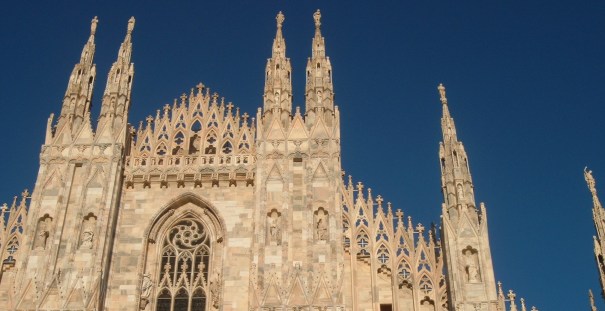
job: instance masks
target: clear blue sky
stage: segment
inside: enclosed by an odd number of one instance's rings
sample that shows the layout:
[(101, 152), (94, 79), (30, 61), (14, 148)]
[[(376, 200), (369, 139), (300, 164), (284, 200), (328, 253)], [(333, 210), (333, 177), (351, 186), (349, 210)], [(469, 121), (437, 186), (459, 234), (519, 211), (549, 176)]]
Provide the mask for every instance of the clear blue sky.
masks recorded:
[[(541, 310), (588, 310), (587, 289), (600, 292), (592, 248), (591, 198), (581, 173), (586, 164), (592, 168), (605, 200), (605, 95), (605, 1), (381, 1), (379, 6), (370, 1), (262, 1), (222, 2), (192, 1), (188, 3), (140, 1), (127, 2), (90, 1), (9, 1), (0, 12), (0, 128), (3, 150), (0, 154), (0, 201), (8, 201), (26, 187), (32, 189), (37, 172), (38, 157), (48, 115), (59, 112), (68, 77), (89, 34), (89, 22), (95, 14), (100, 18), (96, 41), (97, 79), (93, 115), (96, 120), (107, 73), (123, 38), (129, 16), (135, 15), (134, 48), (135, 77), (130, 122), (136, 124), (201, 81), (251, 115), (262, 105), (263, 74), (275, 31), (275, 14), (281, 9), (286, 16), (284, 33), (293, 67), (295, 105), (304, 106), (304, 70), (314, 30), (312, 14), (317, 8), (322, 10), (322, 29), (333, 66), (336, 101), (342, 112), (343, 168), (394, 205), (426, 225), (439, 221), (441, 197), (438, 158), (441, 107), (436, 86), (445, 83), (452, 113), (469, 156), (478, 201), (486, 201), (493, 258), (498, 279)], [(603, 300), (597, 295), (597, 304), (605, 311)]]

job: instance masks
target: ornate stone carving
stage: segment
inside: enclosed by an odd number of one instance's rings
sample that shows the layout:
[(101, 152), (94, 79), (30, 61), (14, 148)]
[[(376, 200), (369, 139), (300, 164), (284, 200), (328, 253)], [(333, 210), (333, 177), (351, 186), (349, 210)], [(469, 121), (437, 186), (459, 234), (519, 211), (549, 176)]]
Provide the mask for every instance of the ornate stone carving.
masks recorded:
[(151, 279), (151, 275), (147, 273), (143, 275), (142, 285), (141, 286), (140, 307), (141, 310), (145, 310), (150, 301), (150, 297), (152, 289), (153, 289), (154, 285), (153, 281)]
[(217, 269), (215, 269), (210, 280), (209, 286), (210, 290), (211, 301), (212, 307), (218, 310), (220, 306), (220, 290), (222, 281), (221, 274)]

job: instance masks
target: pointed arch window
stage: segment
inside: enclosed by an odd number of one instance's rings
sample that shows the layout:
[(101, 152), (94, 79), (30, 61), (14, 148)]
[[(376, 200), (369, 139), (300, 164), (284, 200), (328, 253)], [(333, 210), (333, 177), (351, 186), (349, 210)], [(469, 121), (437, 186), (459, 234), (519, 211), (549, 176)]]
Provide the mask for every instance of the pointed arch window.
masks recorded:
[(369, 249), (369, 242), (370, 240), (367, 234), (363, 231), (362, 231), (357, 235), (356, 239), (357, 241), (357, 245), (359, 249), (357, 256), (359, 258), (367, 258), (370, 256)]
[(156, 304), (158, 311), (183, 311), (202, 310), (206, 309), (208, 293), (208, 275), (211, 249), (209, 236), (203, 225), (195, 219), (187, 218), (176, 223), (168, 232), (164, 241), (162, 251), (158, 293)]
[(200, 121), (198, 120), (197, 120), (192, 124), (191, 129), (194, 133), (199, 133), (202, 129), (202, 125)]
[(15, 235), (8, 243), (6, 249), (6, 256), (4, 260), (3, 259), (3, 264), (14, 264), (15, 262), (15, 254), (19, 249), (19, 241), (18, 239)]
[(423, 294), (428, 295), (433, 291), (433, 286), (432, 281), (427, 277), (429, 276), (423, 275), (419, 283), (419, 287)]
[(206, 148), (204, 149), (204, 153), (207, 154), (216, 154), (216, 150), (217, 136), (214, 132), (210, 132), (207, 136), (206, 141)]
[(378, 260), (382, 265), (386, 265), (389, 261), (390, 257), (388, 249), (383, 245), (381, 245), (378, 250), (377, 255)]
[(411, 287), (411, 280), (412, 270), (409, 264), (404, 260), (403, 260), (399, 263), (398, 268), (398, 282), (399, 288), (403, 288), (404, 286), (409, 287)]
[(233, 150), (232, 144), (228, 141), (226, 141), (223, 145), (222, 150), (223, 154), (231, 154)]

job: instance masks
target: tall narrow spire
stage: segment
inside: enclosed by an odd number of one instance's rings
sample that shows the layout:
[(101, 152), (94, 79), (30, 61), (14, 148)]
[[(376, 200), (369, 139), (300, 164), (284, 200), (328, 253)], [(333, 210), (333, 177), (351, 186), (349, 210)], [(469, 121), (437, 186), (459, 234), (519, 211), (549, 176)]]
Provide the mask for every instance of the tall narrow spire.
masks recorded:
[(276, 15), (277, 26), (277, 30), (272, 49), (272, 57), (268, 59), (266, 67), (264, 101), (264, 109), (265, 113), (277, 109), (282, 110), (276, 114), (284, 112), (290, 113), (292, 109), (292, 96), (291, 67), (290, 60), (286, 56), (286, 46), (282, 31), (283, 23), (285, 19), (284, 15), (281, 11)]
[(458, 141), (454, 121), (450, 114), (444, 85), (440, 84), (438, 88), (443, 109), (441, 123), (443, 135), (443, 140), (440, 144), (439, 155), (440, 159), (442, 191), (444, 199), (442, 221), (443, 246), (446, 259), (448, 274), (448, 289), (451, 305), (460, 306), (461, 310), (468, 310), (479, 304), (487, 304), (497, 300), (497, 293), (488, 234), (486, 208), (482, 202), (478, 209), (475, 202), (474, 188), (470, 172), (467, 155), (462, 142)]
[(128, 22), (126, 35), (124, 40), (120, 47), (118, 54), (117, 59), (113, 64), (109, 72), (106, 87), (104, 93), (100, 116), (99, 119), (98, 129), (109, 129), (108, 126), (116, 130), (126, 124), (126, 120), (129, 107), (134, 73), (134, 65), (131, 61), (132, 49), (132, 34), (135, 23), (134, 17), (131, 17)]
[(94, 82), (96, 75), (96, 68), (93, 63), (95, 50), (95, 43), (94, 41), (98, 20), (96, 16), (91, 20), (91, 30), (89, 38), (82, 50), (80, 61), (75, 65), (70, 77), (63, 101), (61, 113), (58, 119), (57, 127), (62, 129), (65, 124), (69, 124), (71, 127), (72, 134), (78, 131), (82, 122), (87, 115), (90, 109), (92, 99)]
[(443, 109), (441, 121), (443, 140), (440, 144), (440, 157), (442, 173), (442, 189), (445, 203), (447, 208), (456, 207), (465, 210), (469, 207), (474, 215), (476, 208), (474, 194), (474, 188), (472, 182), (468, 160), (463, 144), (457, 139), (455, 123), (449, 111), (445, 88), (441, 83), (438, 88)]
[(584, 176), (593, 200), (593, 219), (596, 232), (596, 236), (593, 237), (594, 243), (594, 249), (595, 257), (600, 277), (601, 287), (602, 291), (601, 292), (605, 299), (605, 225), (605, 210), (602, 206), (597, 194), (596, 186), (596, 182), (592, 174), (592, 171), (587, 168), (584, 168)]
[(334, 96), (332, 80), (332, 68), (330, 60), (326, 55), (325, 48), (325, 40), (321, 33), (321, 14), (318, 9), (313, 15), (315, 26), (315, 35), (312, 42), (312, 56), (308, 59), (306, 71), (306, 111), (308, 115), (310, 110), (316, 110), (320, 107), (332, 111), (334, 106)]

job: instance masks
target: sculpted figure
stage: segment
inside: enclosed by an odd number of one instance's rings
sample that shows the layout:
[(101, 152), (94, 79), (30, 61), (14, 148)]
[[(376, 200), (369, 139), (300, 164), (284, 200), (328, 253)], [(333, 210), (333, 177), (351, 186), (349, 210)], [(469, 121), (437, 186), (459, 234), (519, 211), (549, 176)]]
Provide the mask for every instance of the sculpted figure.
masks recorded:
[(465, 260), (466, 268), (468, 276), (468, 281), (472, 283), (480, 281), (479, 276), (479, 272), (476, 261), (476, 253), (474, 253), (470, 250), (465, 251)]
[(149, 296), (150, 298), (151, 291), (153, 287), (153, 282), (152, 282), (150, 274), (147, 273), (143, 275), (143, 279), (141, 288), (140, 307), (141, 310), (145, 310), (150, 301)]
[(96, 220), (95, 216), (91, 216), (86, 219), (85, 219), (82, 231), (81, 240), (81, 248), (87, 249), (91, 249), (93, 245), (94, 231)]
[(44, 218), (39, 221), (38, 228), (38, 232), (34, 246), (35, 249), (45, 249), (46, 247), (47, 240), (49, 236), (49, 232), (47, 224)]
[(143, 275), (142, 287), (141, 292), (141, 297), (144, 298), (148, 298), (150, 295), (151, 291), (153, 287), (153, 283), (151, 279), (151, 277), (149, 273), (147, 273)]
[(276, 242), (279, 246), (280, 240), (280, 232), (279, 219), (279, 215), (277, 211), (273, 210), (269, 216), (268, 218), (269, 226), (269, 241), (274, 242)]
[(327, 222), (327, 216), (325, 212), (321, 209), (320, 209), (317, 214), (317, 218), (315, 226), (316, 232), (316, 236), (317, 240), (327, 240), (327, 227), (328, 229)]
[(215, 269), (210, 280), (210, 284), (209, 284), (211, 295), (212, 306), (216, 309), (218, 309), (220, 304), (219, 300), (220, 296), (220, 288), (221, 276), (219, 272)]

